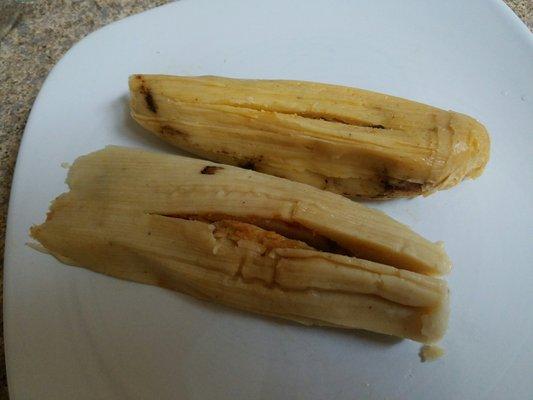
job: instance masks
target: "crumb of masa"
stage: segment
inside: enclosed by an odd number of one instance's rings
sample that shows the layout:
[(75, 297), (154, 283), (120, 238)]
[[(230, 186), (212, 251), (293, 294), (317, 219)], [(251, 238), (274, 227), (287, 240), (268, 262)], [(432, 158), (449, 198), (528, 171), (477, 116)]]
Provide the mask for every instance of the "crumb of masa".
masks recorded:
[(434, 361), (443, 356), (445, 352), (444, 349), (438, 346), (434, 345), (423, 345), (420, 350), (419, 354), (421, 362), (429, 362)]

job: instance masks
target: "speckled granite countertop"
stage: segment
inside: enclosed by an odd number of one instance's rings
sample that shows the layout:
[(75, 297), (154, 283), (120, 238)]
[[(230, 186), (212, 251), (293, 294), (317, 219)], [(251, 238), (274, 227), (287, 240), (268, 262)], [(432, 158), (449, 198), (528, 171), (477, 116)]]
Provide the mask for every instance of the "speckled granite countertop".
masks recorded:
[[(89, 33), (108, 23), (168, 2), (164, 0), (73, 0), (53, 1), (38, 0), (23, 6), (22, 11), (14, 27), (0, 42), (0, 228), (0, 258), (2, 262), (0, 269), (0, 276), (3, 269), (4, 238), (7, 207), (12, 175), (21, 138), (29, 111), (40, 88), (49, 71), (68, 49), (76, 42)], [(533, 0), (506, 0), (507, 3), (532, 30), (533, 27)], [(3, 349), (3, 335), (0, 334), (0, 399), (8, 399)], [(0, 277), (0, 298), (2, 281)]]

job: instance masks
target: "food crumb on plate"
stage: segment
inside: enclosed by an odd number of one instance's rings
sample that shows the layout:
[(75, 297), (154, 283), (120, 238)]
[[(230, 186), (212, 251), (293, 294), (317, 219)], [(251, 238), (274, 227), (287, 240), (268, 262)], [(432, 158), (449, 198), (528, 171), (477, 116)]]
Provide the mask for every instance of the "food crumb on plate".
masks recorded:
[(436, 360), (444, 355), (444, 349), (438, 346), (434, 345), (425, 345), (421, 347), (419, 354), (422, 363), (427, 361), (431, 362)]

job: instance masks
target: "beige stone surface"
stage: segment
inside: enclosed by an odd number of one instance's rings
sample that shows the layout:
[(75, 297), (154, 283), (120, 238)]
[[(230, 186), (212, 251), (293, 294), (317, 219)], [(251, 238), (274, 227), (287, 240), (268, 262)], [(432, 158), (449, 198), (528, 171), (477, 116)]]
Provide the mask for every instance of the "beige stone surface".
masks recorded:
[[(3, 256), (6, 215), (12, 176), (20, 141), (28, 115), (34, 100), (45, 78), (52, 67), (71, 46), (89, 33), (108, 23), (165, 3), (167, 0), (53, 0), (38, 0), (31, 3), (22, 5), (21, 12), (14, 26), (0, 42), (0, 258), (2, 262), (0, 273), (3, 269)], [(507, 3), (531, 29), (533, 25), (533, 0), (506, 0)], [(8, 399), (3, 350), (3, 337), (0, 333), (0, 399)], [(0, 279), (0, 296), (1, 292), (1, 277)]]

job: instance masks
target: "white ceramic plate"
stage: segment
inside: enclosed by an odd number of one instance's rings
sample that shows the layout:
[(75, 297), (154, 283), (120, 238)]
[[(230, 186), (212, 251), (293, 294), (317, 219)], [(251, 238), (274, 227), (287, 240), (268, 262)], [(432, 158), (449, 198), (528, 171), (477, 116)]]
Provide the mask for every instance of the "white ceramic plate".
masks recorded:
[[(533, 393), (533, 311), (532, 153), (533, 147), (533, 41), (530, 33), (502, 2), (492, 1), (282, 1), (198, 1), (188, 0), (158, 8), (113, 24), (95, 32), (73, 47), (51, 72), (34, 105), (19, 154), (10, 206), (5, 265), (5, 333), (10, 391), (13, 399), (423, 399), (525, 399)], [(419, 344), (372, 334), (305, 327), (237, 312), (154, 287), (125, 282), (66, 266), (25, 246), (29, 226), (42, 221), (50, 201), (65, 189), (63, 163), (112, 143), (170, 152), (170, 148), (141, 129), (127, 116), (127, 76), (137, 73), (210, 74), (252, 78), (288, 78), (345, 84), (388, 93), (471, 114), (486, 124), (492, 136), (492, 157), (483, 177), (425, 198), (374, 204), (433, 240), (444, 240), (456, 268), (448, 278), (452, 293), (452, 311), (448, 334), (443, 342), (447, 355), (435, 363), (421, 364), (417, 356)]]

